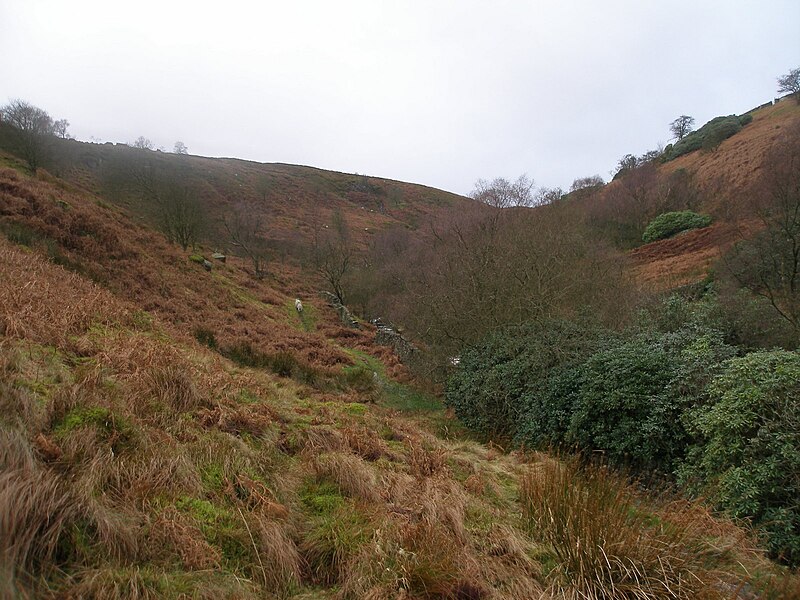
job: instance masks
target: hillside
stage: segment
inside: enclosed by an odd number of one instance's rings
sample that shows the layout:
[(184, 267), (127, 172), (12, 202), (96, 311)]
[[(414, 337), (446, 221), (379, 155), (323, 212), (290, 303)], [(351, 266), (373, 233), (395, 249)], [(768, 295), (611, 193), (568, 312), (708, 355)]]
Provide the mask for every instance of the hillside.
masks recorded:
[(96, 144), (58, 139), (51, 151), (49, 170), (66, 180), (155, 223), (159, 220), (155, 208), (140, 184), (145, 177), (153, 184), (176, 184), (188, 190), (201, 204), (208, 226), (206, 233), (207, 238), (224, 237), (221, 225), (224, 215), (238, 205), (245, 204), (254, 217), (263, 218), (265, 236), (276, 251), (297, 254), (313, 234), (312, 227), (330, 225), (332, 212), (338, 211), (343, 215), (355, 239), (364, 244), (377, 232), (392, 225), (415, 226), (444, 208), (466, 201), (463, 197), (434, 188), (363, 175), (338, 173), (310, 167), (272, 163), (259, 163), (236, 159), (215, 159), (132, 148), (124, 144)]
[[(258, 281), (235, 256), (206, 270), (123, 206), (110, 203), (92, 168), (72, 167), (60, 179), (42, 171), (36, 179), (11, 168), (0, 169), (0, 423), (1, 595), (14, 597), (93, 598), (570, 598), (618, 589), (618, 598), (648, 587), (650, 597), (709, 598), (733, 597), (741, 590), (770, 590), (775, 597), (796, 585), (761, 555), (748, 532), (712, 516), (701, 505), (666, 497), (654, 500), (602, 468), (587, 478), (575, 465), (536, 453), (510, 452), (474, 441), (434, 397), (414, 386), (408, 371), (388, 347), (376, 345), (373, 326), (343, 327), (336, 312), (315, 296), (316, 289), (289, 260)], [(208, 197), (226, 198), (238, 174), (245, 189), (265, 170), (286, 189), (316, 172), (326, 187), (359, 179), (298, 168), (189, 158), (192, 173), (204, 166), (226, 183)], [(434, 199), (370, 213), (364, 191), (326, 192), (319, 195), (371, 226), (437, 209)], [(595, 498), (590, 528), (560, 535), (539, 520), (544, 511), (562, 507), (568, 526), (582, 526), (583, 498)], [(613, 554), (574, 554), (572, 535), (592, 535)], [(303, 298), (304, 313), (294, 311), (293, 298)], [(298, 193), (310, 211), (314, 195)]]
[[(760, 183), (767, 153), (782, 132), (800, 123), (800, 106), (789, 98), (773, 105), (752, 112), (753, 120), (740, 131), (724, 141), (713, 151), (696, 150), (665, 163), (657, 165), (652, 175), (643, 176), (636, 184), (642, 189), (625, 190), (626, 183), (621, 180), (611, 182), (603, 189), (585, 200), (589, 215), (604, 215), (604, 211), (623, 210), (622, 222), (643, 210), (651, 218), (667, 208), (658, 209), (675, 177), (686, 177), (693, 185), (691, 209), (711, 215), (715, 222), (708, 228), (688, 232), (680, 236), (639, 246), (630, 252), (635, 279), (646, 289), (667, 290), (703, 279), (722, 252), (738, 239), (751, 235), (758, 227), (749, 204), (755, 189)], [(627, 191), (640, 206), (636, 207), (619, 200)], [(680, 198), (678, 208), (686, 208)]]

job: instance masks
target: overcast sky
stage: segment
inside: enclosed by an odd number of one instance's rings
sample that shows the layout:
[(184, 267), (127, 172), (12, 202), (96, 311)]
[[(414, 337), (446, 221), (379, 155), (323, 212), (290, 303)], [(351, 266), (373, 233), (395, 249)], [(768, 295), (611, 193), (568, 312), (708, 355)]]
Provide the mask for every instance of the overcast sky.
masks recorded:
[(525, 172), (540, 185), (568, 187), (574, 178), (598, 173), (606, 179), (619, 158), (626, 153), (639, 154), (669, 141), (668, 123), (678, 115), (690, 114), (701, 124), (717, 115), (743, 112), (776, 96), (776, 77), (800, 65), (800, 4), (797, 0), (725, 1), (421, 1), (339, 0), (263, 2), (24, 0), (0, 0), (0, 104), (11, 98), (23, 98), (72, 123), (70, 130), (77, 139), (128, 142), (143, 134), (169, 151), (181, 139), (193, 154), (301, 164), (421, 183), (461, 193), (469, 192), (477, 178), (514, 177)]

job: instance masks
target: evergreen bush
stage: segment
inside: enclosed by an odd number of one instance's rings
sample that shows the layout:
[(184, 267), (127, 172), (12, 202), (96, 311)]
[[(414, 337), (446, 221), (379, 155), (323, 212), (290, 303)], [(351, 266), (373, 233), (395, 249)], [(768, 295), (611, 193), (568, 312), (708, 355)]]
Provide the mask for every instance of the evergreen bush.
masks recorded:
[(694, 211), (680, 211), (663, 213), (651, 221), (646, 228), (642, 237), (642, 240), (647, 243), (671, 237), (681, 232), (693, 229), (705, 227), (709, 226), (712, 221), (711, 217), (693, 212)]
[(753, 353), (727, 361), (723, 372), (713, 379), (708, 388), (710, 402), (688, 413), (688, 422), (699, 440), (689, 453), (686, 463), (680, 471), (680, 480), (694, 492), (707, 494), (712, 501), (735, 517), (751, 519), (767, 533), (767, 545), (773, 556), (793, 565), (800, 564), (800, 437), (800, 353), (780, 350)]

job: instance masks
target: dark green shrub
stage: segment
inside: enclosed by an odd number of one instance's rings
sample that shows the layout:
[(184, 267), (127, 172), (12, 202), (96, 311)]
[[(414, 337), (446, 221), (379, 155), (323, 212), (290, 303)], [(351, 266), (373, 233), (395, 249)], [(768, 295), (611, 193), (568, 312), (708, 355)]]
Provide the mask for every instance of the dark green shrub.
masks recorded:
[(670, 472), (684, 455), (691, 441), (682, 419), (689, 407), (704, 402), (704, 390), (708, 381), (719, 372), (722, 362), (733, 355), (735, 349), (724, 344), (718, 332), (691, 327), (668, 333), (644, 333), (631, 339), (611, 341), (580, 363), (553, 369), (537, 384), (529, 386), (525, 399), (525, 409), (515, 440), (517, 444), (532, 448), (545, 448), (553, 446), (576, 446), (588, 452), (602, 450), (612, 463), (639, 468), (653, 468)]
[(298, 367), (298, 361), (292, 353), (284, 351), (282, 351), (265, 357), (266, 365), (272, 372), (282, 377), (292, 377)]
[(502, 438), (513, 438), (525, 409), (525, 396), (530, 386), (539, 385), (553, 368), (581, 359), (596, 349), (602, 336), (599, 330), (566, 321), (549, 320), (544, 322), (508, 328), (492, 335), (480, 344), (470, 348), (463, 353), (457, 370), (447, 383), (446, 400), (466, 426), (484, 435)]
[(723, 361), (733, 355), (733, 349), (723, 343), (719, 333), (688, 328), (668, 334), (644, 334), (608, 350), (595, 353), (582, 366), (582, 386), (577, 394), (567, 440), (587, 450), (602, 450), (613, 463), (629, 465), (638, 468), (657, 468), (668, 472), (673, 470), (685, 454), (691, 440), (684, 423), (684, 416), (690, 407), (703, 403), (706, 384), (719, 370)]
[(518, 428), (515, 440), (516, 445), (534, 449), (548, 449), (566, 445), (571, 422), (580, 398), (580, 393), (585, 381), (584, 372), (581, 366), (568, 366), (553, 369), (548, 377), (536, 385), (532, 385), (524, 400), (525, 409)]
[(218, 350), (218, 345), (215, 336), (214, 332), (210, 330), (203, 327), (198, 327), (193, 332), (195, 339), (202, 344), (213, 350)]
[(718, 122), (708, 129), (702, 141), (702, 148), (706, 150), (711, 150), (715, 149), (726, 139), (734, 135), (740, 131), (742, 127), (741, 123), (737, 117), (729, 117)]
[(33, 247), (35, 243), (41, 239), (41, 235), (37, 232), (23, 224), (12, 222), (0, 222), (0, 229), (12, 243), (29, 247)]
[(800, 353), (777, 350), (752, 353), (743, 357), (729, 360), (721, 374), (714, 378), (708, 387), (709, 403), (689, 413), (688, 421), (701, 440), (691, 451), (680, 473), (682, 481), (696, 492), (707, 494), (719, 507), (740, 518), (750, 518), (766, 532), (768, 548), (774, 556), (792, 565), (800, 564), (800, 421)]
[(265, 368), (269, 366), (269, 356), (256, 350), (248, 342), (240, 342), (220, 349), (220, 353), (224, 356), (240, 366), (255, 368)]
[(675, 411), (664, 391), (677, 369), (676, 361), (657, 340), (638, 339), (609, 350), (598, 352), (588, 359), (581, 369), (581, 385), (577, 392), (567, 438), (583, 448), (604, 451), (612, 462), (645, 465), (666, 462), (667, 455), (674, 453), (672, 447), (682, 435), (672, 427), (676, 424)]
[(645, 230), (642, 240), (646, 243), (668, 238), (680, 232), (709, 226), (712, 221), (711, 217), (693, 212), (694, 211), (680, 211), (664, 213), (652, 220)]

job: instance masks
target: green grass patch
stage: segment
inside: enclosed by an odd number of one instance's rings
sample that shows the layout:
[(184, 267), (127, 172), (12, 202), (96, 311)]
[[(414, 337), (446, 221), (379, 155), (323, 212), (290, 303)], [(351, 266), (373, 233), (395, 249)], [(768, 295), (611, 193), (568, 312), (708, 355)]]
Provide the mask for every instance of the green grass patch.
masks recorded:
[(287, 316), (289, 324), (302, 331), (308, 332), (312, 332), (316, 330), (318, 317), (316, 308), (309, 302), (303, 301), (303, 311), (298, 313), (295, 307), (294, 300), (289, 300), (285, 306), (285, 312)]
[(175, 505), (177, 509), (191, 516), (198, 526), (207, 542), (219, 548), (224, 558), (233, 565), (246, 566), (251, 564), (254, 557), (251, 556), (250, 542), (242, 521), (235, 516), (233, 512), (225, 508), (205, 500), (191, 497), (182, 497), (177, 500)]
[(389, 381), (384, 385), (384, 393), (383, 404), (388, 407), (399, 411), (412, 413), (419, 412), (443, 412), (444, 408), (440, 400), (433, 395), (419, 390), (407, 385)]
[(261, 398), (260, 398), (248, 390), (246, 389), (241, 389), (236, 398), (237, 401), (244, 404), (255, 404), (261, 402)]
[(339, 580), (348, 562), (355, 554), (360, 546), (367, 542), (371, 538), (374, 528), (369, 521), (360, 511), (352, 499), (345, 498), (337, 486), (327, 481), (307, 481), (300, 491), (300, 498), (311, 514), (300, 548), (314, 582), (329, 585)]
[(313, 480), (308, 482), (300, 489), (299, 493), (300, 501), (315, 515), (322, 515), (333, 512), (345, 506), (346, 501), (339, 488), (335, 484), (326, 481), (320, 482)]
[(73, 409), (67, 413), (54, 429), (54, 433), (58, 439), (63, 439), (78, 429), (92, 428), (97, 431), (100, 440), (110, 444), (113, 451), (119, 453), (134, 446), (136, 432), (129, 421), (104, 407), (92, 406), (82, 406)]
[(377, 373), (381, 378), (385, 378), (385, 365), (378, 359), (362, 351), (344, 346), (337, 345), (337, 348), (345, 353), (352, 358), (356, 366), (360, 366), (368, 369), (373, 372)]

